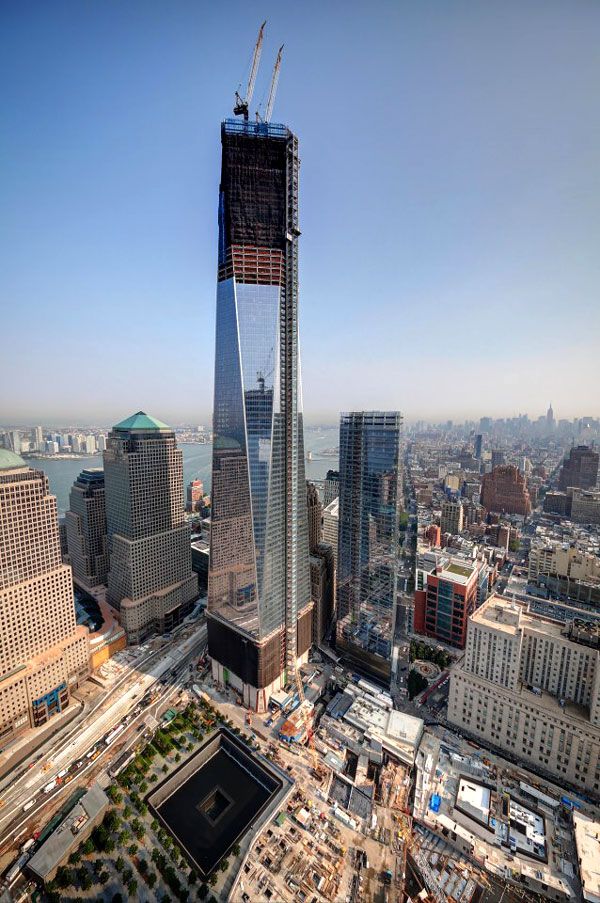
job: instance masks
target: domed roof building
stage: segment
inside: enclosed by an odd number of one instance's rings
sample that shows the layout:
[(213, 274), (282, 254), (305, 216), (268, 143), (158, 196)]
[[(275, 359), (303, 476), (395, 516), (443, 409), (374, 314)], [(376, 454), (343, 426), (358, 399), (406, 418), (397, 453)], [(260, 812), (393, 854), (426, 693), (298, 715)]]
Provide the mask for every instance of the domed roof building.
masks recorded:
[(0, 448), (0, 471), (20, 469), (28, 467), (28, 464), (19, 455), (8, 449)]

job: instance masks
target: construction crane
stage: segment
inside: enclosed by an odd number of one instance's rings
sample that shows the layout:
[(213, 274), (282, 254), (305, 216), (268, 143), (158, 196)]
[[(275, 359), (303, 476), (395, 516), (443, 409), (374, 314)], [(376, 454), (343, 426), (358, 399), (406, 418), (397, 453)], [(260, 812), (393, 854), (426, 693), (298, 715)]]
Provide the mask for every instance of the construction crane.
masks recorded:
[(255, 45), (248, 83), (243, 99), (237, 90), (235, 96), (236, 101), (233, 111), (235, 115), (243, 115), (245, 120), (248, 121), (248, 113), (249, 107), (254, 91), (262, 49), (264, 31), (266, 24), (266, 19), (260, 27)]
[(266, 372), (262, 370), (257, 371), (256, 374), (257, 383), (261, 392), (264, 392), (267, 379), (273, 376), (275, 370), (275, 366), (273, 360), (274, 346), (272, 346), (269, 353)]
[(279, 49), (273, 71), (268, 99), (264, 119), (265, 122), (270, 122), (273, 110), (281, 66), (282, 55), (284, 44)]

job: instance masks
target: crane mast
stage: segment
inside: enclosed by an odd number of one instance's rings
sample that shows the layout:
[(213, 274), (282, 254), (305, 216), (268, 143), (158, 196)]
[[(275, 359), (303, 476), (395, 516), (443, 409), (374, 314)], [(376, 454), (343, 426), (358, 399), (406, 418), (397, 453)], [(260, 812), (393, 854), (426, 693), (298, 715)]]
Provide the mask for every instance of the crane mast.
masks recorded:
[(248, 115), (249, 105), (252, 99), (261, 56), (264, 32), (266, 24), (266, 19), (260, 27), (255, 45), (248, 83), (243, 99), (237, 90), (235, 96), (236, 100), (234, 108), (234, 115), (243, 115), (245, 120), (248, 120)]

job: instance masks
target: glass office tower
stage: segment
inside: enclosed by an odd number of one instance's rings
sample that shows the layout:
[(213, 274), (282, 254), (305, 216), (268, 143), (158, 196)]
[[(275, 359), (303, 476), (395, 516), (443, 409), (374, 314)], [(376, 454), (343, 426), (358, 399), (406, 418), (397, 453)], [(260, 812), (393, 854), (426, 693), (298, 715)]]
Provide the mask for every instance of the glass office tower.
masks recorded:
[(222, 164), (219, 203), (219, 245), (217, 297), (212, 500), (208, 611), (208, 640), (214, 678), (239, 690), (245, 703), (259, 711), (266, 709), (270, 694), (291, 679), (299, 660), (307, 657), (311, 634), (310, 579), (298, 336), (298, 140), (284, 125), (227, 119), (221, 126)]
[(398, 537), (401, 490), (399, 458), (402, 417), (398, 412), (359, 412), (342, 415), (340, 426), (340, 487), (339, 508), (337, 649), (358, 671), (375, 676), (386, 683), (390, 683), (396, 606), (397, 565), (399, 552)]

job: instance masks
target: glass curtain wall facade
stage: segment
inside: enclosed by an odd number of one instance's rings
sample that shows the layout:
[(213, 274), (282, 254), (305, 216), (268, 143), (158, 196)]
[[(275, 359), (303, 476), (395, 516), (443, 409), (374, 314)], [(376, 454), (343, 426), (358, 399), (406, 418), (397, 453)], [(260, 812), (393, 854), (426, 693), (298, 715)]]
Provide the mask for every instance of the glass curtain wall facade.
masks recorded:
[(342, 415), (340, 426), (340, 475), (338, 573), (338, 616), (336, 641), (338, 649), (358, 670), (375, 676), (386, 683), (390, 682), (395, 615), (398, 553), (398, 528), (401, 492), (399, 457), (402, 416), (397, 412), (359, 412)]
[(252, 708), (266, 708), (269, 692), (290, 678), (299, 658), (306, 654), (310, 640), (310, 581), (298, 338), (298, 139), (283, 125), (226, 120), (222, 125), (222, 166), (219, 205), (219, 259), (217, 295), (213, 465), (208, 615), (208, 641), (215, 679), (233, 684)]

